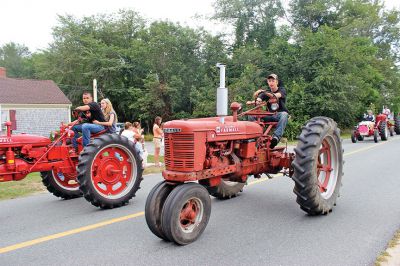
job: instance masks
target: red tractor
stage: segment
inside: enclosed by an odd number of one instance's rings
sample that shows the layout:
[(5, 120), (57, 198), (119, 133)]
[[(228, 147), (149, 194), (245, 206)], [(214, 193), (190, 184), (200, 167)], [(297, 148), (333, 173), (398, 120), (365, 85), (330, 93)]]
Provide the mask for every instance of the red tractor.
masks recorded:
[[(233, 115), (208, 118), (170, 121), (164, 124), (165, 150), (165, 169), (162, 174), (165, 180), (156, 185), (148, 195), (145, 208), (146, 221), (150, 230), (157, 236), (167, 241), (172, 241), (180, 245), (186, 245), (196, 240), (206, 228), (211, 212), (210, 194), (219, 199), (228, 199), (235, 196), (242, 191), (250, 175), (258, 178), (263, 174), (269, 176), (279, 173), (291, 177), (294, 181), (294, 191), (301, 209), (311, 215), (329, 214), (336, 202), (341, 185), (343, 164), (343, 152), (339, 129), (332, 119), (325, 117), (314, 117), (302, 129), (297, 146), (293, 153), (282, 147), (270, 148), (272, 129), (276, 126), (276, 122), (261, 123), (260, 118), (274, 113), (262, 110), (261, 105), (239, 115), (240, 104), (234, 102), (230, 105)], [(238, 117), (249, 115), (258, 117), (257, 122), (239, 121)], [(220, 100), (219, 95), (224, 93), (217, 92), (217, 114), (225, 113), (218, 111), (220, 103), (227, 103), (227, 98)], [(219, 89), (224, 89), (224, 81), (222, 83)], [(221, 77), (224, 72), (221, 67)]]
[(378, 114), (375, 122), (369, 121), (363, 121), (358, 124), (355, 128), (351, 135), (351, 139), (354, 144), (358, 141), (363, 141), (365, 137), (369, 137), (373, 136), (375, 142), (378, 142), (378, 138), (380, 137), (382, 141), (387, 141), (389, 134), (393, 137), (395, 130), (395, 126), (389, 120), (386, 114)]
[(107, 134), (103, 131), (93, 135), (90, 144), (83, 148), (81, 138), (78, 138), (78, 154), (71, 144), (74, 133), (71, 129), (75, 122), (69, 126), (62, 124), (58, 135), (53, 142), (49, 138), (26, 134), (11, 134), (11, 123), (7, 121), (7, 135), (0, 136), (0, 182), (23, 180), (31, 172), (40, 172), (43, 183), (49, 191), (56, 196), (65, 199), (69, 199), (83, 196), (95, 206), (102, 208), (112, 208), (124, 205), (134, 196), (139, 187), (142, 177), (141, 160), (134, 148), (127, 139), (116, 134)]

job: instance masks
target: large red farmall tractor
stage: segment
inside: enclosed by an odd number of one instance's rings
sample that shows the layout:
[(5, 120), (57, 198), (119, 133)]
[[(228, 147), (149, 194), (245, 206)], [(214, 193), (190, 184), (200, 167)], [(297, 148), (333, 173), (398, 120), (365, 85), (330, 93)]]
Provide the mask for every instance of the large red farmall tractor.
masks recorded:
[(81, 138), (78, 138), (78, 152), (73, 148), (71, 143), (74, 133), (70, 128), (79, 121), (77, 120), (70, 125), (61, 124), (59, 135), (52, 142), (49, 138), (26, 134), (11, 134), (11, 122), (6, 122), (7, 130), (7, 135), (0, 136), (0, 182), (23, 180), (31, 172), (40, 172), (43, 183), (49, 191), (56, 196), (65, 199), (69, 199), (83, 196), (95, 206), (102, 208), (112, 208), (124, 205), (134, 196), (139, 187), (142, 177), (141, 161), (133, 145), (129, 143), (128, 139), (115, 134), (107, 134), (103, 131), (93, 135), (89, 145), (83, 148)]
[[(183, 120), (176, 120), (165, 123), (164, 129), (165, 145), (165, 169), (162, 174), (165, 180), (156, 185), (148, 195), (145, 208), (146, 221), (151, 231), (160, 238), (183, 245), (193, 242), (202, 234), (209, 220), (211, 209), (210, 195), (220, 199), (228, 199), (235, 196), (242, 191), (250, 175), (258, 178), (263, 174), (269, 176), (280, 173), (290, 177), (295, 181), (294, 189), (299, 207), (310, 215), (326, 214), (331, 212), (338, 196), (341, 185), (343, 164), (343, 153), (339, 130), (332, 119), (325, 117), (313, 117), (302, 129), (297, 146), (292, 154), (284, 147), (270, 148), (271, 134), (277, 122), (264, 123), (260, 121), (260, 117), (275, 114), (264, 110), (259, 105), (239, 115), (240, 103), (231, 103), (232, 116), (227, 116), (227, 90), (225, 86), (225, 65), (217, 65), (220, 69), (220, 87), (217, 91), (217, 117)], [(239, 121), (238, 117), (249, 115), (259, 117), (257, 122)]]
[[(374, 141), (377, 143), (380, 137), (382, 141), (388, 140), (389, 135), (393, 136), (396, 129), (395, 125), (391, 123), (386, 114), (380, 114), (376, 116), (376, 122), (366, 121), (362, 121), (356, 126), (351, 135), (351, 139), (354, 144), (358, 141), (363, 141), (365, 137), (369, 137), (373, 136)], [(400, 131), (399, 133), (396, 134), (400, 134)]]

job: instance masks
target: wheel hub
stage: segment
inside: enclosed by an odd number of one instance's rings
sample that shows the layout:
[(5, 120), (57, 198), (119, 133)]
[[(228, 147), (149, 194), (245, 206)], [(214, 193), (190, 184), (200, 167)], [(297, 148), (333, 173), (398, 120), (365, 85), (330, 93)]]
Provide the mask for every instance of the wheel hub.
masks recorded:
[(118, 147), (108, 147), (101, 150), (96, 156), (93, 161), (92, 168), (92, 181), (97, 191), (102, 194), (111, 197), (117, 196), (124, 192), (128, 186), (131, 181), (132, 177), (132, 171), (134, 171), (131, 161), (126, 151)]
[(184, 231), (189, 232), (193, 230), (197, 224), (201, 219), (202, 215), (202, 207), (201, 202), (197, 199), (192, 198), (187, 201), (182, 208), (180, 215), (180, 223), (181, 227)]

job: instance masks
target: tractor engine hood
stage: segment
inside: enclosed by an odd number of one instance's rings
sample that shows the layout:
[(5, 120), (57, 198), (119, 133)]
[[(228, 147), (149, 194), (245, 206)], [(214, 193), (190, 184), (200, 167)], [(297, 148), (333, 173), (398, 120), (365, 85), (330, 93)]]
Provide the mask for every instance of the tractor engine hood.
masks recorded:
[(14, 134), (9, 137), (5, 135), (0, 135), (0, 148), (7, 147), (14, 147), (23, 146), (29, 144), (33, 147), (48, 146), (51, 142), (52, 141), (48, 138), (41, 136), (27, 134), (21, 133), (23, 134)]
[(166, 134), (181, 133), (185, 134), (190, 133), (198, 133), (202, 132), (206, 133), (206, 141), (210, 142), (214, 141), (231, 140), (239, 140), (255, 138), (260, 137), (263, 133), (262, 127), (254, 122), (245, 121), (241, 121), (233, 122), (233, 117), (228, 115), (225, 119), (224, 123), (221, 123), (219, 117), (203, 118), (196, 119), (178, 120), (169, 121), (164, 124), (164, 133)]

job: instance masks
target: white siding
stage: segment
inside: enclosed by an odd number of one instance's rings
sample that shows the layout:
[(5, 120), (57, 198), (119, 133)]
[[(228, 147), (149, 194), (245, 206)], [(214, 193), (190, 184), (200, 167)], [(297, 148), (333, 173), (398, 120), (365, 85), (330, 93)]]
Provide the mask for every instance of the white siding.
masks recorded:
[(46, 108), (45, 106), (33, 108), (27, 108), (24, 106), (15, 106), (14, 108), (11, 106), (7, 106), (7, 110), (3, 105), (1, 109), (2, 119), (2, 123), (4, 123), (4, 117), (10, 118), (8, 117), (9, 110), (16, 110), (16, 118), (17, 130), (13, 130), (13, 134), (25, 133), (44, 136), (49, 137), (51, 131), (58, 130), (61, 122), (68, 123), (70, 120), (70, 105), (65, 105), (63, 106), (51, 106), (50, 108)]

